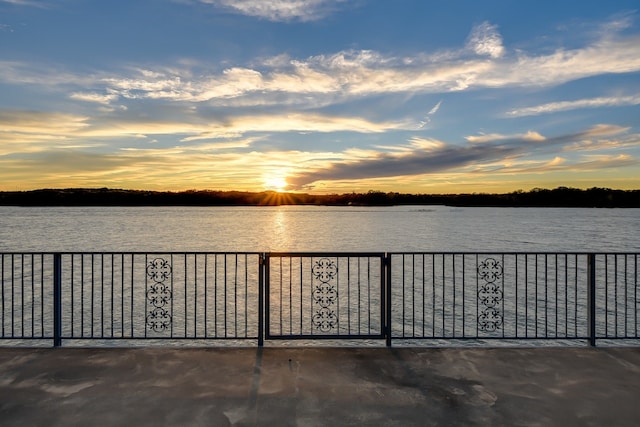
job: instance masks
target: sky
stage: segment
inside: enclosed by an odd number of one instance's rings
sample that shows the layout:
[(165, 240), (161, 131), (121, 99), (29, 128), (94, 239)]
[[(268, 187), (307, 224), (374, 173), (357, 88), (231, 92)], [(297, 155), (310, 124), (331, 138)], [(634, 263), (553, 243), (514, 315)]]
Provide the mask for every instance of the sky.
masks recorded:
[(640, 189), (640, 4), (635, 0), (519, 1), (325, 0), (0, 0), (0, 191), (79, 187), (182, 191), (186, 190), (295, 191), (320, 194), (376, 191), (410, 193), (455, 193), (506, 192), (555, 187)]

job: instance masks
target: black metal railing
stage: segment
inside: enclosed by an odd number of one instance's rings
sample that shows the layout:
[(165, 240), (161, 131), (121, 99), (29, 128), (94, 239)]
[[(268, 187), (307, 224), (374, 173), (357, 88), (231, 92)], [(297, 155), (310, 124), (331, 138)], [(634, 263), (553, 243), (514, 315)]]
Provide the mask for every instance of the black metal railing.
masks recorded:
[(385, 335), (384, 321), (385, 317), (385, 288), (384, 283), (385, 253), (341, 253), (337, 254), (323, 253), (269, 253), (266, 257), (266, 316), (266, 339), (383, 339)]
[(594, 345), (601, 340), (639, 344), (638, 255), (634, 253), (419, 253), (259, 253), (4, 253), (0, 254), (0, 301), (1, 345), (84, 343), (90, 342), (102, 345), (140, 341), (145, 345), (152, 340), (171, 345), (188, 340), (209, 345), (217, 340), (263, 344), (265, 340), (322, 339), (337, 340), (378, 340), (382, 343), (451, 343), (457, 340), (484, 342), (545, 340), (564, 342), (582, 340)]
[(259, 321), (262, 316), (258, 299), (262, 281), (261, 254), (254, 253), (73, 253), (35, 254), (1, 254), (0, 271), (2, 279), (2, 338), (9, 340), (53, 340), (55, 346), (61, 345), (62, 340), (124, 340), (149, 339), (166, 340), (201, 339), (261, 339)]
[(401, 284), (391, 288), (393, 305), (393, 337), (408, 339), (584, 339), (590, 338), (588, 297), (589, 289), (588, 263), (589, 254), (531, 254), (511, 253), (489, 254), (445, 253), (436, 254), (408, 253), (404, 254), (392, 254), (392, 282)]

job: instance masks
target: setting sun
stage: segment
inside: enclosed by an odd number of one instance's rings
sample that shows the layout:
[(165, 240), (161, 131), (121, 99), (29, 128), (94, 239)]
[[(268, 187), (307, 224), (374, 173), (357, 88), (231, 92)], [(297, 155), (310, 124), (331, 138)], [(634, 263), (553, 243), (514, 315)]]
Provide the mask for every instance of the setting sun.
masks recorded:
[(269, 190), (276, 191), (280, 192), (285, 191), (288, 186), (288, 184), (284, 175), (273, 175), (265, 178), (264, 183), (266, 189)]

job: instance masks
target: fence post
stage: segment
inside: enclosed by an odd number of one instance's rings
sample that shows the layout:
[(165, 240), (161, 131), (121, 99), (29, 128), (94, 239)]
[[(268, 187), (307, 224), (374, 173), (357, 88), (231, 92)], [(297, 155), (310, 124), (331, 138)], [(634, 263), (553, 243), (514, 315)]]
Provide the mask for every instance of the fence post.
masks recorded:
[(62, 265), (62, 259), (60, 253), (54, 253), (53, 288), (53, 308), (54, 338), (53, 343), (54, 347), (61, 347), (62, 343)]
[(264, 252), (259, 255), (259, 279), (258, 302), (258, 346), (261, 347), (264, 345), (264, 317), (265, 313), (264, 308), (264, 301), (265, 283), (264, 276), (265, 278), (266, 260), (266, 256)]
[(589, 252), (588, 257), (588, 307), (589, 305), (588, 314), (588, 326), (589, 330), (588, 333), (590, 346), (596, 346), (596, 259), (595, 254)]
[(384, 327), (386, 339), (386, 346), (391, 348), (392, 342), (392, 337), (391, 330), (392, 332), (391, 321), (392, 316), (391, 303), (391, 254), (385, 254), (383, 263), (386, 271), (385, 286), (385, 291), (386, 297), (384, 301), (385, 309), (386, 313), (385, 318)]

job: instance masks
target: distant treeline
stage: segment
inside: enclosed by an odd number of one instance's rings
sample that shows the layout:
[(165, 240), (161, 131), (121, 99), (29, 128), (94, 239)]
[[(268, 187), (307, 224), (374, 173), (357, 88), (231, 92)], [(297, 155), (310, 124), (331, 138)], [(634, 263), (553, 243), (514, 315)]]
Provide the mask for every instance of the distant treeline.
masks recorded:
[(14, 191), (0, 192), (0, 205), (11, 206), (218, 206), (251, 205), (269, 206), (284, 205), (348, 205), (371, 206), (412, 205), (486, 206), (519, 207), (615, 207), (640, 208), (640, 190), (617, 190), (605, 188), (592, 188), (584, 190), (575, 188), (559, 187), (555, 189), (544, 189), (536, 188), (530, 191), (518, 191), (501, 194), (478, 193), (468, 194), (407, 194), (392, 192), (371, 191), (362, 193), (327, 194), (323, 195), (300, 193), (257, 192), (192, 190), (179, 192), (130, 190), (102, 188), (98, 189), (46, 189), (26, 191)]

